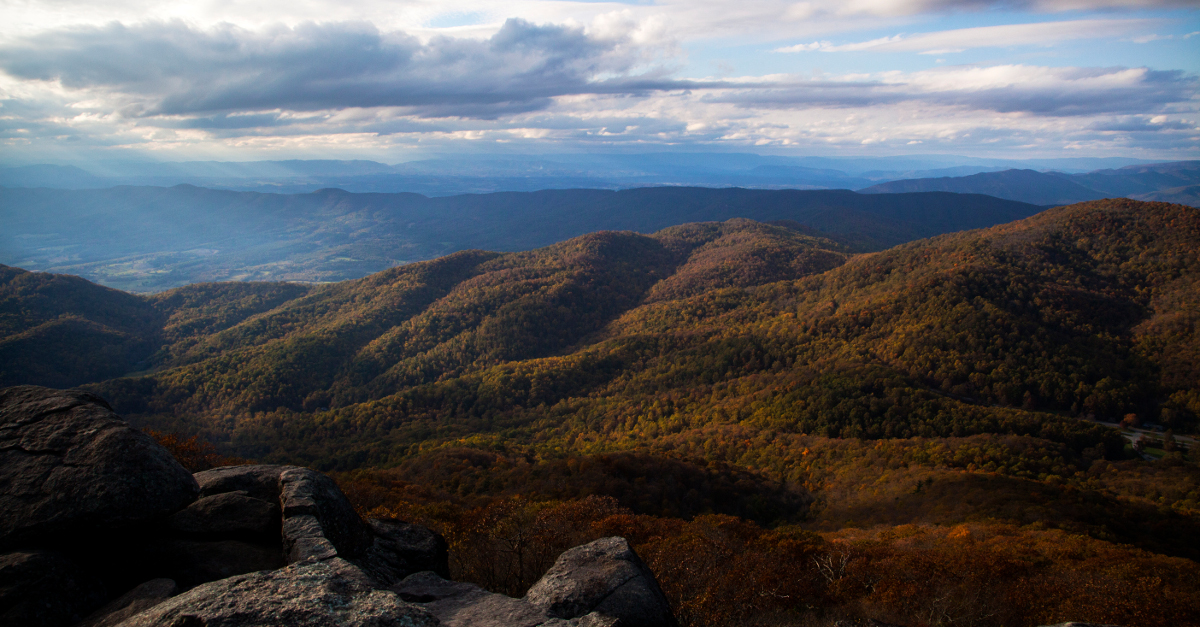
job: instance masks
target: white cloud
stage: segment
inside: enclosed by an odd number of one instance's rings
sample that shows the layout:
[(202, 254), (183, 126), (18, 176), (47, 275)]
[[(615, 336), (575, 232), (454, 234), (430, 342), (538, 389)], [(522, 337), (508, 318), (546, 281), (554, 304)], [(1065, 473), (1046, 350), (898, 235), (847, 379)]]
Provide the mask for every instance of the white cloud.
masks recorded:
[[(1176, 14), (1153, 11), (1194, 5), (1195, 0), (663, 0), (651, 4), (517, 0), (503, 4), (478, 0), (364, 0), (351, 4), (331, 0), (163, 3), (139, 0), (105, 2), (12, 0), (0, 25), (0, 140), (8, 147), (90, 145), (252, 158), (248, 154), (371, 154), (424, 147), (503, 142), (510, 146), (717, 145), (889, 150), (1048, 149), (1069, 145), (1098, 150), (1169, 150), (1193, 156), (1200, 150), (1195, 125), (1200, 84), (1189, 71), (1139, 68), (1144, 59), (1104, 68), (1047, 67), (1046, 45), (1092, 39), (1146, 40), (1172, 37)], [(977, 67), (936, 67), (935, 60), (904, 55), (907, 67), (935, 66), (925, 71), (886, 71), (896, 51), (943, 55), (985, 46), (1000, 60)], [(756, 70), (763, 46), (784, 52), (845, 51), (872, 53), (843, 58), (768, 55), (772, 71), (802, 72), (849, 59), (870, 61), (862, 70), (800, 76)], [(1028, 22), (931, 32), (927, 16), (952, 16), (956, 23)], [(692, 54), (703, 68), (721, 67), (722, 80), (681, 80), (702, 73), (687, 65)], [(1076, 11), (1068, 21), (1034, 22), (1058, 11)], [(1121, 16), (1125, 9), (1137, 10), (1137, 20)], [(710, 47), (732, 51), (726, 59)]]
[(426, 116), (493, 117), (547, 107), (554, 96), (581, 93), (639, 93), (647, 90), (687, 88), (692, 84), (665, 79), (663, 71), (652, 68), (656, 53), (614, 27), (594, 36), (580, 27), (537, 25), (514, 18), (486, 40), (438, 36), (425, 43), (403, 32), (382, 33), (368, 23), (306, 23), (293, 27), (278, 25), (253, 31), (227, 25), (201, 30), (178, 21), (63, 29), (0, 44), (0, 70), (18, 79), (53, 83), (80, 94), (80, 99), (100, 99), (130, 117), (273, 110), (316, 111), (329, 109), (399, 106)]
[(726, 90), (705, 97), (711, 100), (725, 102), (752, 109), (767, 108), (802, 109), (828, 107), (855, 108), (886, 107), (905, 102), (918, 102), (972, 110), (1054, 117), (1093, 115), (1117, 115), (1150, 113), (1172, 109), (1196, 111), (1200, 79), (1177, 71), (1155, 71), (1145, 68), (1057, 68), (1022, 65), (997, 65), (986, 67), (951, 67), (907, 73), (892, 72), (830, 80), (799, 80), (760, 86), (754, 89)]
[(1127, 37), (1139, 31), (1145, 31), (1162, 23), (1158, 20), (1146, 19), (1091, 19), (990, 26), (915, 34), (910, 36), (898, 35), (860, 42), (836, 45), (826, 41), (776, 48), (776, 52), (790, 53), (812, 51), (835, 52), (865, 51), (894, 52), (906, 51), (927, 54), (941, 54), (975, 48), (1004, 47), (1047, 46), (1070, 40)]

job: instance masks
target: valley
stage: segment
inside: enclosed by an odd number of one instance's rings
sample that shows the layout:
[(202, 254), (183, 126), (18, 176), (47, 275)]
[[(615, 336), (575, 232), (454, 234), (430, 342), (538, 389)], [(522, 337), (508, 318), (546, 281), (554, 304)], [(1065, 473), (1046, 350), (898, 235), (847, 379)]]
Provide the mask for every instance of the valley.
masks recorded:
[(1040, 207), (985, 196), (938, 193), (864, 195), (844, 190), (761, 190), (689, 188), (650, 188), (621, 190), (549, 190), (430, 198), (412, 193), (354, 194), (332, 188), (304, 194), (267, 194), (178, 186), (169, 188), (121, 187), (97, 190), (0, 189), (0, 217), (10, 227), (0, 234), (0, 263), (32, 270), (76, 274), (105, 285), (134, 292), (155, 292), (192, 283), (235, 280), (329, 282), (359, 278), (391, 267), (473, 249), (516, 251), (537, 248), (600, 230), (630, 230), (647, 234), (682, 223), (743, 217), (764, 222), (789, 221), (796, 227), (814, 229), (857, 250), (873, 250), (950, 231), (990, 226), (1034, 214)]

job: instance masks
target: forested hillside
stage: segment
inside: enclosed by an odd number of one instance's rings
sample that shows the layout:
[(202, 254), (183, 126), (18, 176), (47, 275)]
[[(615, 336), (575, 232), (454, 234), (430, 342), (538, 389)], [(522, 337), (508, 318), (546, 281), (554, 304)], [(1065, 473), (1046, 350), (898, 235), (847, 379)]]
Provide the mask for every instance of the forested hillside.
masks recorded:
[[(1161, 461), (1144, 461), (1120, 432), (1096, 422), (1158, 423), (1174, 437), (1197, 431), (1200, 408), (1200, 212), (1187, 206), (1108, 199), (1059, 208), (999, 227), (938, 236), (870, 254), (796, 228), (741, 220), (687, 224), (653, 233), (598, 232), (525, 253), (467, 251), (335, 284), (228, 283), (194, 285), (142, 298), (67, 277), (6, 269), (0, 306), (5, 383), (83, 381), (137, 424), (214, 443), (225, 453), (266, 461), (286, 461), (334, 471), (362, 508), (438, 526), (465, 555), (502, 557), (503, 538), (470, 530), (524, 528), (544, 520), (548, 555), (558, 543), (616, 531), (635, 539), (693, 625), (749, 624), (718, 611), (749, 592), (699, 570), (674, 570), (682, 552), (715, 560), (793, 551), (808, 565), (828, 555), (950, 568), (882, 530), (956, 543), (964, 537), (1007, 538), (967, 550), (962, 569), (1010, 564), (996, 598), (1022, 599), (1029, 586), (1058, 590), (1054, 608), (1097, 607), (1090, 583), (1062, 584), (1072, 558), (1046, 552), (1069, 536), (1088, 555), (1110, 554), (1115, 542), (1140, 547), (1124, 556), (1167, 578), (1136, 593), (1141, 600), (1193, 589), (1182, 584), (1200, 556), (1200, 473), (1190, 441), (1161, 441)], [(888, 609), (904, 625), (921, 612), (818, 570), (795, 573), (827, 607)], [(84, 325), (115, 357), (102, 365), (78, 362), (54, 325)], [(1090, 615), (1134, 625), (1187, 616), (1184, 596), (1151, 610), (1114, 607)], [(494, 588), (518, 591), (533, 565), (507, 580), (462, 556), (456, 569)], [(1043, 614), (1016, 614), (1005, 623), (977, 597), (963, 602), (992, 618), (939, 624), (1021, 624)], [(743, 602), (764, 612), (800, 612), (792, 601), (761, 601), (750, 595)], [(1045, 556), (1036, 568), (998, 547), (1005, 541)], [(775, 578), (768, 561), (741, 564), (756, 577)], [(1105, 581), (1133, 582), (1131, 571), (1106, 571)]]
[[(879, 253), (851, 256), (842, 245), (785, 228), (743, 221), (683, 225), (651, 235), (600, 232), (527, 253), (466, 252), (386, 271), (364, 279), (315, 288), (282, 284), (200, 284), (141, 299), (70, 278), (8, 270), (5, 305), (7, 364), (55, 363), (63, 336), (48, 330), (72, 323), (111, 343), (112, 363), (148, 373), (98, 384), (124, 411), (155, 416), (195, 416), (205, 429), (218, 427), (205, 417), (238, 415), (240, 445), (255, 446), (259, 437), (288, 440), (288, 429), (320, 425), (328, 436), (289, 452), (326, 460), (327, 451), (376, 463), (407, 454), (406, 447), (436, 436), (489, 438), (494, 431), (529, 442), (569, 437), (578, 448), (597, 435), (605, 447), (648, 430), (665, 435), (725, 422), (832, 436), (880, 437), (943, 436), (995, 431), (998, 424), (1043, 424), (1053, 419), (1032, 409), (1119, 419), (1129, 412), (1184, 432), (1196, 428), (1195, 283), (1199, 242), (1194, 211), (1180, 206), (1103, 200), (1051, 211), (1010, 225), (919, 241)], [(74, 365), (57, 369), (54, 380), (13, 367), (6, 382), (78, 383), (108, 375)], [(282, 420), (283, 431), (260, 437), (250, 425)], [(539, 426), (547, 420), (557, 425), (554, 437)], [(56, 290), (79, 294), (74, 298), (48, 297)]]
[[(382, 463), (440, 438), (496, 439), (608, 447), (720, 424), (744, 424), (796, 433), (877, 438), (1041, 431), (1052, 423), (1071, 433), (1087, 428), (1044, 411), (1119, 419), (1130, 412), (1185, 432), (1195, 429), (1195, 282), (1200, 241), (1193, 209), (1118, 200), (1051, 210), (1032, 219), (983, 231), (944, 236), (850, 259), (837, 244), (785, 229), (746, 222), (678, 226), (656, 234), (598, 233), (529, 253), (463, 253), (321, 288), (227, 329), (166, 345), (152, 362), (153, 374), (103, 383), (98, 389), (129, 412), (177, 416), (236, 416), (241, 445), (271, 447), (293, 439), (307, 460), (345, 458), (337, 464)], [(316, 442), (299, 435), (314, 427), (325, 435)]]

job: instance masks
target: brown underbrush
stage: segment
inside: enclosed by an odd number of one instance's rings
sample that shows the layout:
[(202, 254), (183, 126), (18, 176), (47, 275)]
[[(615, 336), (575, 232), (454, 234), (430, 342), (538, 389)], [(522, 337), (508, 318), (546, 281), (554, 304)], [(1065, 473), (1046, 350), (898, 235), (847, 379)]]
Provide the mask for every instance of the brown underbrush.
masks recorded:
[(421, 523), (440, 531), (450, 543), (452, 576), (507, 594), (520, 596), (568, 547), (615, 534), (628, 538), (658, 578), (682, 624), (691, 627), (826, 625), (838, 620), (868, 618), (901, 625), (993, 627), (1050, 624), (1069, 620), (1135, 626), (1200, 624), (1200, 567), (1194, 562), (1036, 524), (1022, 526), (998, 522), (884, 525), (817, 533), (792, 524), (770, 529), (739, 517), (717, 514), (701, 515), (688, 520), (635, 513), (608, 496), (542, 502), (519, 496), (498, 497), (483, 505), (462, 506), (433, 491), (410, 485), (382, 486), (343, 474), (340, 483), (368, 516), (400, 518)]

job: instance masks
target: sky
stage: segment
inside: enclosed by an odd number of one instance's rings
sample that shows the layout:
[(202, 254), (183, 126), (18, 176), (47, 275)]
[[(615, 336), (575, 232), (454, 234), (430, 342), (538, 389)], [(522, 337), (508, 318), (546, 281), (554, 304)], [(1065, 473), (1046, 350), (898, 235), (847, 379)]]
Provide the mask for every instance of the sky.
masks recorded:
[(225, 160), (359, 158), (395, 163), (439, 156), (667, 151), (730, 151), (785, 155), (863, 156), (936, 153), (1010, 158), (1112, 156), (1165, 160), (1200, 158), (1200, 0), (689, 0), (605, 1), (207, 0), (162, 3), (140, 0), (0, 0), (0, 163), (62, 163), (90, 159)]

